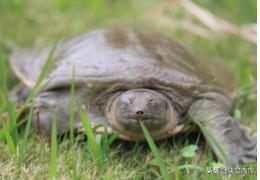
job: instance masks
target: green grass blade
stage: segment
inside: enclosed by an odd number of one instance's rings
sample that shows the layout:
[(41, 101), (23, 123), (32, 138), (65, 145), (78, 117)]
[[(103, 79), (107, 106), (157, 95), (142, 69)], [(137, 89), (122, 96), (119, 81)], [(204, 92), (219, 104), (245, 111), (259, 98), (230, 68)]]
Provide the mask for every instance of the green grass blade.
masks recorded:
[(217, 148), (220, 153), (220, 155), (224, 161), (225, 166), (227, 166), (227, 167), (231, 165), (229, 161), (228, 157), (221, 145), (208, 130), (204, 127), (203, 126), (200, 122), (195, 120), (196, 123), (200, 128), (204, 135), (205, 136), (207, 137), (210, 142), (212, 142), (212, 145), (216, 147), (214, 148)]
[(72, 146), (74, 139), (74, 113), (75, 109), (74, 111), (75, 101), (75, 66), (73, 66), (72, 73), (72, 77), (73, 75), (72, 81), (70, 93), (70, 123), (69, 121), (70, 129), (69, 133), (70, 137), (70, 143)]
[(162, 158), (154, 142), (147, 129), (142, 122), (140, 122), (142, 129), (146, 139), (153, 154), (154, 155), (157, 162), (159, 166), (159, 167), (164, 179), (167, 180), (171, 179), (170, 176), (170, 175), (167, 170), (165, 163), (164, 163)]
[(175, 169), (174, 172), (174, 179), (176, 180), (180, 180), (181, 178), (180, 179), (181, 174), (179, 170), (177, 169)]
[[(14, 148), (16, 148), (19, 138), (19, 134), (18, 132), (16, 120), (16, 116), (13, 103), (9, 100), (8, 93), (7, 83), (6, 78), (7, 80), (6, 74), (7, 76), (5, 65), (3, 61), (2, 52), (0, 51), (0, 91), (2, 92), (3, 98), (5, 102), (7, 110), (8, 116), (8, 120), (4, 130), (5, 132), (5, 136), (8, 143), (11, 143), (10, 146), (13, 146), (14, 144)], [(11, 147), (10, 147), (11, 149), (9, 150), (13, 151)], [(12, 152), (11, 154), (13, 154)], [(6, 132), (7, 131), (9, 132)]]
[(39, 86), (44, 79), (47, 74), (52, 63), (52, 60), (58, 44), (59, 40), (59, 38), (57, 38), (57, 39), (54, 43), (49, 53), (46, 61), (44, 65), (36, 82), (29, 95), (28, 94), (27, 102), (31, 101), (32, 97), (35, 96), (36, 91), (37, 91)]
[(22, 169), (21, 168), (25, 160), (26, 156), (24, 156), (26, 153), (30, 151), (28, 148), (28, 140), (31, 127), (32, 122), (33, 112), (34, 111), (33, 106), (31, 106), (29, 111), (29, 115), (24, 119), (27, 119), (26, 124), (25, 130), (21, 139), (19, 142), (18, 146), (17, 150), (18, 149), (16, 161), (16, 165), (17, 169), (16, 173), (16, 177), (19, 178), (21, 174)]
[(7, 144), (8, 150), (10, 154), (15, 155), (16, 153), (16, 148), (12, 137), (9, 131), (9, 129), (8, 124), (5, 124), (3, 128), (4, 137), (5, 137)]
[[(6, 130), (10, 131), (7, 133), (10, 134), (11, 137), (14, 145), (16, 149), (16, 145), (17, 146), (19, 139), (19, 135), (16, 121), (15, 112), (13, 104), (9, 101), (7, 93), (5, 93), (6, 98), (5, 98), (7, 106), (8, 118), (6, 129)], [(7, 135), (6, 132), (5, 135)]]
[(22, 144), (21, 153), (19, 154), (23, 154), (27, 152), (27, 147), (29, 135), (32, 123), (33, 116), (33, 112), (34, 110), (33, 105), (30, 107), (29, 114), (26, 118), (27, 120), (25, 130), (23, 135)]
[(12, 102), (10, 102), (10, 101), (7, 94), (6, 94), (7, 110), (9, 119), (8, 117), (8, 123), (10, 124), (9, 129), (12, 135), (13, 135), (13, 139), (15, 144), (16, 147), (19, 140), (19, 136), (17, 124), (15, 111), (14, 108), (15, 108)]
[(55, 116), (53, 116), (52, 125), (51, 139), (50, 160), (50, 164), (49, 168), (50, 172), (50, 179), (56, 179), (57, 171), (57, 127), (56, 120)]
[(96, 139), (87, 116), (86, 115), (86, 114), (80, 106), (79, 105), (78, 110), (80, 119), (83, 124), (83, 126), (85, 130), (85, 132), (88, 138), (88, 144), (91, 150), (92, 154), (97, 166), (99, 173), (101, 174), (103, 170), (104, 164), (103, 152), (102, 151), (100, 146), (96, 141)]

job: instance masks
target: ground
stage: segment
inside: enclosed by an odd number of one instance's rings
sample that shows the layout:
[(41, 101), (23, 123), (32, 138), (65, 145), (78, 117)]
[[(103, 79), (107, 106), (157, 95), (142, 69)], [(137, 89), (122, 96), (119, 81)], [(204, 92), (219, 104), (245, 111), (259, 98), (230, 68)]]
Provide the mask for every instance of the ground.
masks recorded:
[[(0, 88), (0, 177), (10, 179), (45, 179), (49, 177), (55, 177), (59, 179), (163, 179), (157, 160), (146, 143), (123, 142), (116, 140), (107, 146), (105, 136), (95, 136), (97, 144), (101, 146), (103, 157), (101, 171), (93, 160), (96, 156), (91, 147), (86, 145), (85, 137), (82, 135), (77, 137), (81, 140), (71, 142), (69, 138), (64, 137), (59, 139), (56, 147), (54, 139), (50, 143), (34, 134), (25, 137), (23, 132), (19, 132), (17, 136), (12, 126), (1, 126), (6, 119), (16, 119), (17, 111), (6, 99), (8, 93), (19, 81), (12, 72), (7, 62), (10, 45), (14, 44), (23, 47), (42, 47), (49, 44), (53, 44), (57, 37), (67, 38), (96, 27), (113, 26), (128, 26), (149, 29), (164, 34), (186, 46), (194, 52), (210, 60), (219, 61), (227, 67), (236, 79), (235, 101), (232, 113), (239, 122), (250, 127), (256, 133), (256, 45), (237, 35), (224, 34), (217, 34), (215, 38), (208, 39), (204, 37), (194, 35), (187, 30), (177, 29), (166, 23), (164, 26), (151, 17), (167, 1), (151, 0), (136, 1), (102, 0), (91, 1), (47, 0), (43, 1), (37, 0), (1, 0), (0, 5), (0, 73), (1, 77)], [(206, 174), (207, 167), (222, 166), (221, 162), (217, 162), (201, 135), (184, 133), (168, 140), (156, 142), (157, 146), (170, 175), (176, 179), (182, 179), (186, 178), (197, 179), (255, 179), (255, 175), (251, 176), (245, 175), (221, 176)], [(233, 0), (206, 0), (195, 0), (194, 2), (210, 11), (217, 16), (239, 26), (245, 24), (256, 23), (256, 1), (252, 0), (243, 1)], [(191, 19), (196, 23), (189, 13), (174, 13), (168, 8), (165, 14), (172, 18), (173, 22), (182, 18)], [(255, 164), (251, 164), (246, 167), (255, 167)], [(6, 73), (6, 78), (4, 78), (4, 69)], [(7, 83), (7, 89), (4, 88)]]

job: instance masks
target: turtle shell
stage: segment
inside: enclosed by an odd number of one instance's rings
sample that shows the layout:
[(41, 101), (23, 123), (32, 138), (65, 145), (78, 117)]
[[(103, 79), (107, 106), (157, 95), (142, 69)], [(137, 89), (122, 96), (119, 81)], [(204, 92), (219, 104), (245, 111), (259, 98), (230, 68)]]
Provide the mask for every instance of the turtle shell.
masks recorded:
[[(111, 133), (118, 130), (111, 123), (108, 115), (108, 108), (115, 97), (126, 91), (134, 89), (148, 89), (162, 93), (167, 97), (178, 113), (178, 124), (175, 128), (166, 126), (160, 131), (160, 135), (151, 134), (157, 139), (160, 139), (171, 136), (179, 132), (183, 127), (183, 121), (188, 109), (195, 98), (202, 93), (215, 91), (229, 97), (230, 92), (230, 79), (223, 72), (219, 73), (219, 68), (216, 63), (210, 62), (194, 57), (182, 47), (170, 39), (155, 33), (139, 30), (115, 28), (102, 29), (94, 30), (67, 41), (60, 42), (55, 50), (47, 75), (41, 84), (37, 95), (40, 107), (42, 97), (53, 102), (54, 98), (56, 103), (56, 108), (49, 108), (48, 111), (57, 111), (60, 117), (60, 129), (66, 129), (65, 126), (69, 117), (68, 110), (70, 99), (70, 87), (74, 80), (76, 87), (76, 100), (87, 112), (93, 126), (100, 125), (107, 126)], [(10, 60), (11, 65), (14, 71), (17, 75), (28, 87), (32, 87), (40, 76), (40, 74), (52, 48), (48, 47), (41, 50), (31, 50), (19, 49), (11, 55)], [(121, 138), (133, 140), (144, 139), (138, 134), (124, 132)], [(45, 129), (50, 130), (50, 124), (48, 120), (43, 121), (47, 124)], [(43, 119), (49, 117), (50, 113), (46, 111), (46, 115), (42, 112)], [(80, 121), (76, 117), (77, 129), (81, 127)], [(98, 132), (99, 128), (94, 131)], [(37, 102), (35, 107), (38, 107)]]
[[(73, 75), (77, 86), (83, 86), (92, 87), (100, 92), (110, 87), (114, 89), (148, 88), (155, 89), (178, 90), (184, 94), (194, 96), (206, 91), (218, 91), (227, 94), (230, 92), (230, 81), (222, 77), (221, 74), (215, 71), (216, 67), (212, 67), (206, 62), (194, 58), (182, 47), (170, 39), (154, 33), (129, 29), (112, 28), (108, 29), (100, 29), (88, 32), (68, 41), (59, 43), (57, 50), (56, 49), (47, 77), (43, 80), (41, 91), (67, 87), (71, 85)], [(30, 87), (34, 85), (47, 58), (51, 48), (46, 48), (40, 51), (34, 50), (17, 50), (11, 56), (10, 61), (15, 73), (22, 79), (24, 83)]]

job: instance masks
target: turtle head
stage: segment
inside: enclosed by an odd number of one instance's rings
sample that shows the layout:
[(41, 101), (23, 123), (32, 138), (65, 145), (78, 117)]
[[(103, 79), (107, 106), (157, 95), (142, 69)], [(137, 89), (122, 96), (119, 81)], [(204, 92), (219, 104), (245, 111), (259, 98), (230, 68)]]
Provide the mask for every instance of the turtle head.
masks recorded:
[(151, 135), (155, 138), (159, 139), (164, 137), (176, 126), (177, 122), (177, 114), (169, 100), (164, 95), (159, 92), (153, 90), (145, 89), (136, 89), (132, 90), (129, 90), (115, 97), (112, 101), (107, 109), (107, 115), (110, 122), (113, 128), (119, 131), (121, 130), (124, 135), (129, 139), (144, 139), (142, 131), (140, 124), (140, 120), (147, 127)]

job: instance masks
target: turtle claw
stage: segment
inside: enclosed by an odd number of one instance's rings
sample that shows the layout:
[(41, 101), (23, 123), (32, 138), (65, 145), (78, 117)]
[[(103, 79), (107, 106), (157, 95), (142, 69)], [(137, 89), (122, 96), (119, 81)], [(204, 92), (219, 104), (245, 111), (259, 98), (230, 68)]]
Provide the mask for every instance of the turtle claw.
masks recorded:
[(242, 152), (239, 161), (239, 163), (243, 163), (256, 162), (257, 158), (257, 139), (256, 137), (250, 138), (249, 134), (244, 131), (242, 131), (242, 140), (243, 138), (242, 145)]

